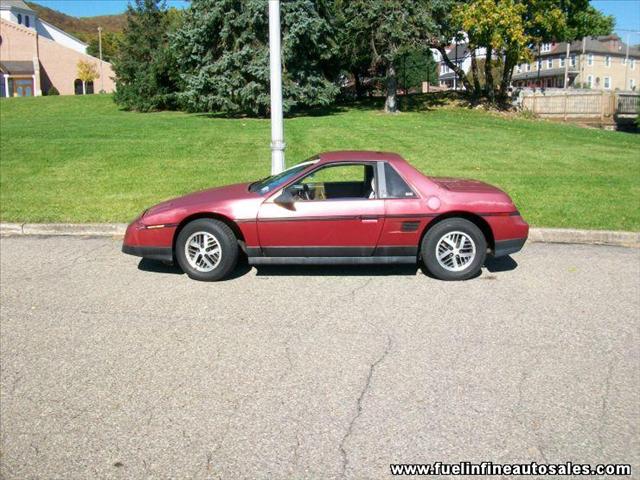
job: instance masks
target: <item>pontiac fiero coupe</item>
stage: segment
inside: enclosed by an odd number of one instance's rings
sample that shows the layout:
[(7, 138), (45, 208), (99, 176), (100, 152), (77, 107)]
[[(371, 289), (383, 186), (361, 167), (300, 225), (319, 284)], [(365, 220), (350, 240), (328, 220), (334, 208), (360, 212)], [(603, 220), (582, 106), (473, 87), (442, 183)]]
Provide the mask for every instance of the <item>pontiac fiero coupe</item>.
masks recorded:
[(499, 189), (480, 181), (425, 176), (397, 154), (365, 151), (339, 151), (319, 154), (276, 175), (248, 184), (239, 184), (205, 190), (161, 203), (146, 210), (127, 227), (122, 252), (143, 257), (177, 263), (192, 279), (210, 281), (224, 279), (234, 268), (242, 251), (251, 265), (278, 264), (381, 264), (422, 262), (431, 275), (444, 280), (462, 280), (478, 275), (487, 254), (497, 257), (520, 251), (527, 238), (528, 227), (508, 195)]

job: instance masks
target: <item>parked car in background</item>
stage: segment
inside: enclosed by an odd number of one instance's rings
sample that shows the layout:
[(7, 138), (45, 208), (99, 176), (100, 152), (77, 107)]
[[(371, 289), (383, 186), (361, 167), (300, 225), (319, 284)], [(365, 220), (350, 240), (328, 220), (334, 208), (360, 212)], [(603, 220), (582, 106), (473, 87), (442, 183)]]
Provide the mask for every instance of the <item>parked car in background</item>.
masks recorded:
[(497, 257), (520, 251), (527, 238), (529, 228), (506, 192), (480, 181), (425, 176), (396, 154), (366, 151), (340, 151), (322, 153), (279, 174), (254, 182), (209, 189), (164, 202), (148, 209), (128, 226), (122, 250), (129, 254), (176, 263), (193, 279), (211, 281), (225, 279), (234, 268), (240, 254), (245, 253), (251, 265), (276, 264), (381, 264), (422, 262), (432, 275), (442, 280), (464, 280), (479, 274), (487, 254)]

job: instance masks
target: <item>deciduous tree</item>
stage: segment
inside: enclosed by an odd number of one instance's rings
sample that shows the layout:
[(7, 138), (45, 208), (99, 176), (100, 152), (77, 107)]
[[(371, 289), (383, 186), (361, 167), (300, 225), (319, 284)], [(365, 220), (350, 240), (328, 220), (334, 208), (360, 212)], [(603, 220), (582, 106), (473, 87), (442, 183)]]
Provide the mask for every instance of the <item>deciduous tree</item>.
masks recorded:
[(93, 62), (83, 60), (79, 60), (77, 64), (77, 77), (82, 81), (83, 87), (83, 94), (87, 94), (87, 88), (86, 90), (87, 83), (92, 82), (100, 77), (97, 67)]
[(382, 65), (386, 73), (386, 92), (385, 111), (393, 113), (398, 110), (396, 95), (397, 91), (398, 59), (402, 52), (424, 45), (427, 39), (436, 29), (431, 12), (431, 0), (351, 0), (344, 3), (341, 14), (344, 18), (345, 37), (359, 45), (368, 44), (371, 54), (371, 61)]

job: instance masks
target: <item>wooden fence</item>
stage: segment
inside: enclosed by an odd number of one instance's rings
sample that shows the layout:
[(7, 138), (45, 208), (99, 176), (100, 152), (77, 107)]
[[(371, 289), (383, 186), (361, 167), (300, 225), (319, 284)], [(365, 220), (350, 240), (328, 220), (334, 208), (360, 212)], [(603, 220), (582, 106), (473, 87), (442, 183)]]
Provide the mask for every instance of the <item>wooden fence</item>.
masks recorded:
[(610, 120), (620, 117), (632, 118), (637, 117), (640, 106), (640, 94), (628, 92), (587, 91), (571, 90), (558, 90), (552, 91), (548, 90), (544, 92), (523, 92), (520, 100), (522, 108), (542, 117), (570, 119), (572, 118)]

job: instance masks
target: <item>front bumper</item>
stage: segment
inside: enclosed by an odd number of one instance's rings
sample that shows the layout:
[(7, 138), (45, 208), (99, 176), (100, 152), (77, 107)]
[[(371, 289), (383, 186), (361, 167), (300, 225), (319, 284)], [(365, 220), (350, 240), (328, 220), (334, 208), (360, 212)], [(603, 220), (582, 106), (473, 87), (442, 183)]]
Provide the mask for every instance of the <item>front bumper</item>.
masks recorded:
[(141, 257), (169, 262), (173, 261), (173, 251), (172, 247), (174, 234), (176, 229), (175, 225), (168, 225), (161, 228), (149, 228), (143, 224), (139, 217), (127, 227), (122, 247), (122, 252), (128, 254)]
[(521, 238), (505, 240), (496, 241), (493, 256), (498, 257), (505, 256), (520, 251), (528, 238), (524, 237), (526, 238)]
[(126, 254), (162, 261), (173, 262), (173, 255), (172, 248), (168, 247), (158, 247), (136, 246), (132, 246), (123, 244), (122, 248), (122, 252)]

